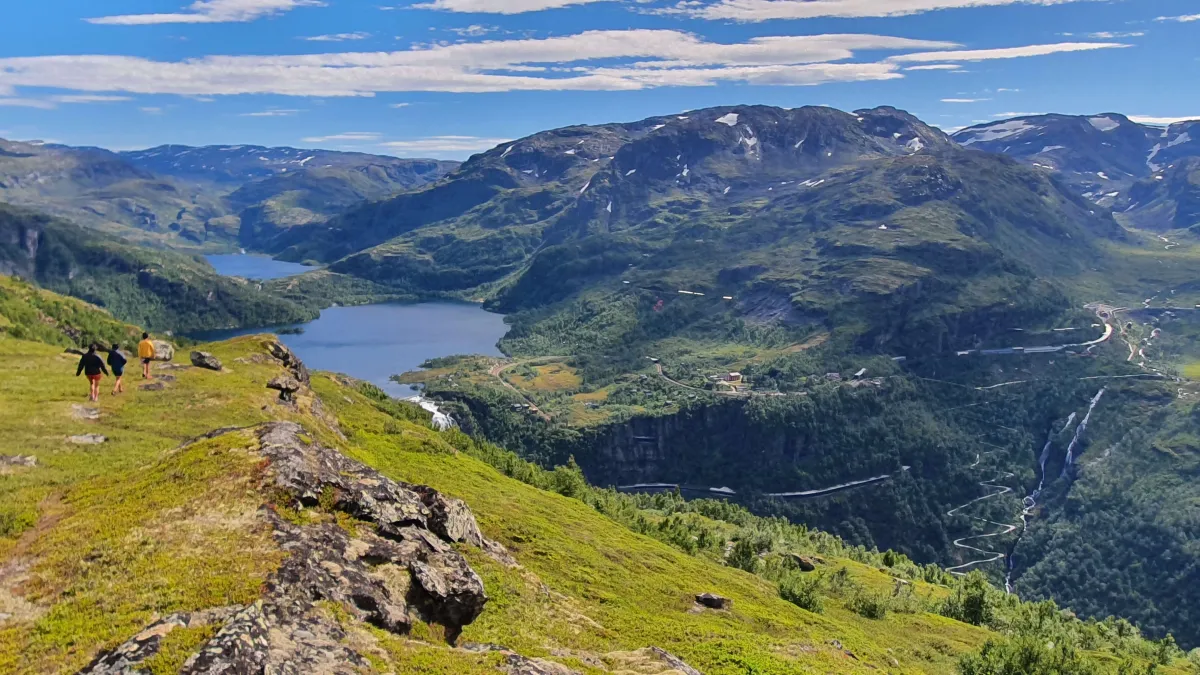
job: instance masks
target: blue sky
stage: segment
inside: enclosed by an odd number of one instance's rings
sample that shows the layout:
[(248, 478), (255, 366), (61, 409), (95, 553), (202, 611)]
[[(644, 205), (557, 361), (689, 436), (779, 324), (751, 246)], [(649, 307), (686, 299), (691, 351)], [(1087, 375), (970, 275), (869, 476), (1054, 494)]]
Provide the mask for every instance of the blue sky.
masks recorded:
[(130, 149), (167, 143), (288, 145), (455, 159), (543, 129), (574, 124), (632, 120), (707, 106), (759, 103), (782, 106), (829, 105), (843, 110), (893, 104), (947, 130), (1016, 113), (1123, 113), (1156, 122), (1200, 116), (1200, 2), (1189, 0), (47, 0), (6, 3), (0, 25), (0, 137)]

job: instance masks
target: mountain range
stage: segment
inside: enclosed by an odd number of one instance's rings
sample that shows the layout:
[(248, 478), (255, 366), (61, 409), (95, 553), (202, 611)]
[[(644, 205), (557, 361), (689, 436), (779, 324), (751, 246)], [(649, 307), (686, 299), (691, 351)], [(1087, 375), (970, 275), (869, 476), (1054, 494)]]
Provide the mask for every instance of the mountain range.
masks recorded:
[(1200, 120), (1157, 126), (1135, 123), (1124, 115), (1109, 113), (1093, 116), (1042, 115), (1016, 118), (972, 127), (956, 132), (952, 137), (964, 146), (989, 152), (1006, 154), (1028, 165), (1054, 174), (1099, 207), (1113, 211), (1125, 222), (1137, 227), (1161, 232), (1191, 228), (1200, 223), (1200, 164)]
[(36, 209), (148, 245), (200, 248), (214, 248), (256, 244), (260, 231), (319, 221), (358, 202), (386, 197), (440, 177), (458, 164), (433, 160), (409, 160), (367, 154), (246, 146), (164, 146), (146, 150), (115, 153), (100, 148), (80, 148), (48, 143), (0, 140), (0, 201)]

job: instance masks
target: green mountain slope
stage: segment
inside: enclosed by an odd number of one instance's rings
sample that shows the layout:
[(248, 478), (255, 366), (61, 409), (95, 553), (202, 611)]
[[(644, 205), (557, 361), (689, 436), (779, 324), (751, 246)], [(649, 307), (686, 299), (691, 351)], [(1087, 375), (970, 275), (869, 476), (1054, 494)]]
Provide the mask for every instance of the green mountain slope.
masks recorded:
[(274, 295), (246, 281), (218, 276), (206, 263), (182, 254), (145, 248), (50, 217), (0, 204), (0, 273), (23, 277), (41, 286), (82, 299), (109, 310), (115, 317), (158, 330), (172, 330), (180, 333), (241, 326), (268, 325), (311, 319), (317, 312)]
[[(128, 667), (163, 673), (273, 669), (448, 673), (544, 672), (613, 673), (869, 673), (992, 673), (1135, 672), (1186, 673), (1191, 668), (1173, 646), (1146, 642), (1122, 621), (1080, 622), (1049, 604), (1026, 605), (985, 586), (977, 576), (948, 587), (944, 572), (914, 566), (900, 556), (850, 549), (830, 536), (755, 518), (719, 502), (688, 504), (671, 498), (637, 499), (589, 488), (571, 467), (546, 472), (459, 433), (431, 431), (427, 413), (335, 374), (309, 374), (267, 335), (204, 346), (225, 364), (221, 371), (159, 365), (159, 389), (133, 387), (90, 408), (71, 402), (73, 358), (56, 347), (0, 336), (0, 432), (6, 439), (5, 479), (0, 485), (0, 608), (0, 667), (7, 672), (101, 672)], [(706, 609), (694, 600), (705, 591), (733, 600), (725, 610)], [(293, 378), (287, 402), (263, 384), (273, 378)]]

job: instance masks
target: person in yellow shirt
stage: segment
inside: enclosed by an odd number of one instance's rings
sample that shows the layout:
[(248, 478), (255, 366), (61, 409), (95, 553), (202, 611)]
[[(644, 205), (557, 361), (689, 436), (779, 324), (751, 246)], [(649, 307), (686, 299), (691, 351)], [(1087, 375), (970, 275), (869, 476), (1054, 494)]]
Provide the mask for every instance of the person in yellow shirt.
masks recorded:
[(143, 333), (143, 339), (138, 345), (138, 355), (142, 362), (143, 379), (151, 379), (151, 362), (153, 361), (156, 351), (148, 333)]

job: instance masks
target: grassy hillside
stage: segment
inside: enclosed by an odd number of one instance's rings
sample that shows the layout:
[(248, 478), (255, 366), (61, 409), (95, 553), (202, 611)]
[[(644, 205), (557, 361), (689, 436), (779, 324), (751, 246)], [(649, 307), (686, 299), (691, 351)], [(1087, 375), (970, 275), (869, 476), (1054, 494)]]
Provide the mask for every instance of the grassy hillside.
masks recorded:
[[(947, 587), (945, 574), (892, 556), (852, 549), (825, 535), (753, 517), (722, 505), (633, 499), (589, 488), (572, 468), (542, 471), (493, 446), (429, 429), (427, 414), (335, 374), (317, 374), (286, 403), (263, 384), (288, 372), (261, 335), (203, 347), (225, 363), (222, 371), (160, 366), (160, 390), (138, 387), (85, 408), (82, 381), (72, 378), (73, 359), (55, 346), (0, 335), (0, 431), (7, 454), (35, 459), (6, 463), (0, 493), (0, 671), (21, 673), (74, 672), (158, 620), (181, 611), (191, 618), (141, 635), (140, 664), (151, 673), (177, 672), (201, 647), (219, 652), (225, 636), (240, 629), (236, 617), (274, 599), (289, 580), (278, 575), (308, 549), (279, 547), (284, 533), (302, 531), (386, 543), (389, 529), (345, 508), (346, 495), (327, 486), (298, 501), (275, 482), (281, 460), (267, 447), (266, 422), (295, 422), (303, 428), (297, 443), (334, 449), (391, 479), (427, 485), (466, 502), (486, 537), (504, 547), (455, 546), (482, 580), (489, 601), (453, 645), (439, 622), (413, 610), (400, 633), (363, 621), (375, 605), (321, 599), (306, 610), (303, 631), (283, 635), (274, 656), (338, 654), (369, 672), (490, 673), (535, 659), (582, 673), (666, 673), (672, 668), (648, 647), (661, 647), (703, 673), (983, 673), (1142, 672), (1153, 661), (1161, 674), (1190, 672), (1178, 650), (1145, 642), (1120, 622), (1081, 623), (1047, 605), (1022, 605), (980, 586), (978, 577)], [(380, 564), (370, 574), (395, 601), (404, 573)], [(692, 598), (701, 592), (715, 592), (734, 601), (728, 610), (701, 609)], [(815, 560), (820, 570), (808, 573), (781, 567), (796, 552)], [(330, 638), (311, 652), (313, 632)], [(698, 549), (689, 533), (705, 533)]]
[(316, 311), (277, 296), (243, 280), (220, 277), (208, 264), (186, 255), (136, 246), (55, 218), (0, 204), (0, 273), (18, 275), (48, 289), (80, 298), (106, 309), (120, 319), (156, 330), (171, 330), (178, 333), (243, 326), (272, 325), (315, 318)]

